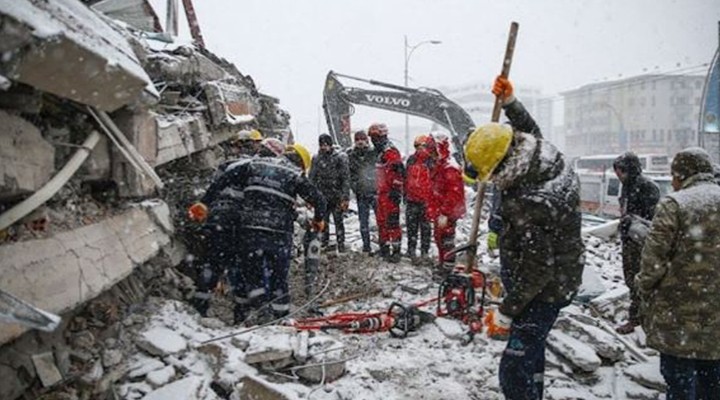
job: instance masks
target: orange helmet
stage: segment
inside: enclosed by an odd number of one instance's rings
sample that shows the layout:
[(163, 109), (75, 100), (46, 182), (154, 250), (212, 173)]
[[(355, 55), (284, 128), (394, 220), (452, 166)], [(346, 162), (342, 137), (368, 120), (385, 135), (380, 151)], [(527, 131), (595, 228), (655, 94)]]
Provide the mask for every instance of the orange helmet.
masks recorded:
[(415, 138), (414, 143), (414, 147), (417, 149), (422, 146), (425, 146), (427, 143), (427, 139), (430, 137), (427, 135), (419, 135)]
[(387, 136), (388, 132), (388, 130), (387, 126), (383, 123), (374, 123), (369, 127), (367, 132), (370, 137), (374, 137)]

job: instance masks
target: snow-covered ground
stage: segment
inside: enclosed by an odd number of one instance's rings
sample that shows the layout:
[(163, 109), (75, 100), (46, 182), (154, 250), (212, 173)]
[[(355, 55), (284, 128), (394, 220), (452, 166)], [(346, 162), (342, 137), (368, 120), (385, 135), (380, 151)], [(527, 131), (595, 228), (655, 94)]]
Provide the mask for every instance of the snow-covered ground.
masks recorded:
[[(259, 393), (258, 384), (273, 388), (277, 393), (265, 398), (288, 398), (343, 399), (501, 399), (497, 376), (498, 365), (505, 343), (488, 339), (484, 334), (477, 335), (467, 346), (459, 340), (468, 328), (455, 320), (440, 318), (424, 325), (404, 339), (394, 338), (387, 333), (359, 335), (336, 332), (302, 334), (288, 326), (269, 326), (210, 343), (204, 341), (245, 330), (237, 327), (229, 327), (217, 319), (202, 319), (184, 303), (154, 298), (146, 307), (147, 322), (130, 326), (138, 348), (126, 362), (128, 372), (119, 385), (118, 395), (125, 399), (190, 399), (251, 398)], [(545, 382), (547, 399), (663, 399), (657, 353), (642, 347), (644, 338), (641, 331), (624, 337), (624, 344), (611, 331), (626, 316), (627, 288), (623, 285), (619, 243), (586, 236), (587, 259), (585, 279), (586, 293), (605, 291), (591, 306), (578, 302), (563, 311), (549, 338)], [(360, 289), (373, 286), (381, 289), (377, 296), (344, 303), (325, 309), (326, 313), (349, 310), (385, 310), (394, 300), (410, 304), (437, 294), (437, 284), (432, 283), (430, 268), (411, 265), (407, 259), (394, 266), (356, 253), (361, 247), (356, 215), (351, 215), (345, 220), (350, 254), (323, 256), (322, 269), (347, 270)], [(480, 242), (482, 267), (488, 271), (497, 270), (497, 260), (486, 254), (484, 234)], [(469, 218), (459, 228), (458, 244), (468, 237)], [(336, 271), (332, 277), (346, 276)], [(603, 318), (593, 316), (591, 308)], [(633, 357), (629, 348), (640, 354)], [(339, 285), (331, 280), (330, 287)]]

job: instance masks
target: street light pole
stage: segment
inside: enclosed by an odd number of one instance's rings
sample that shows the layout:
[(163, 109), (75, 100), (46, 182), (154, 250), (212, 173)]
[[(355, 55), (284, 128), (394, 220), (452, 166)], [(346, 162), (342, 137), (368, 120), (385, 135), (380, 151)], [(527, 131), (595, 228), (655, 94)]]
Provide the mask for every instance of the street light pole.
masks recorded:
[[(408, 87), (409, 82), (409, 78), (408, 69), (410, 58), (415, 50), (421, 46), (425, 44), (431, 44), (435, 45), (443, 43), (438, 40), (428, 40), (420, 42), (418, 44), (411, 46), (408, 43), (407, 35), (404, 35), (404, 86)], [(405, 154), (409, 156), (409, 145), (410, 141), (409, 126), (409, 116), (406, 112), (405, 117)]]

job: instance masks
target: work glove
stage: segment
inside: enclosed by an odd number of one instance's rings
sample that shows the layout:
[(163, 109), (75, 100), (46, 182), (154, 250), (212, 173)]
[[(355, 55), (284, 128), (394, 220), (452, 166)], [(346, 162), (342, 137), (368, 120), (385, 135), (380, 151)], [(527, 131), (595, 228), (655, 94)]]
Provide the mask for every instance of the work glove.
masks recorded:
[(311, 229), (316, 232), (320, 232), (324, 231), (325, 226), (325, 222), (322, 220), (317, 220), (313, 219), (311, 222)]
[(514, 91), (513, 86), (509, 79), (505, 78), (501, 76), (497, 76), (493, 85), (492, 93), (499, 97), (504, 104), (510, 104), (514, 99)]
[(487, 237), (487, 246), (488, 250), (496, 250), (498, 247), (498, 234), (494, 232), (490, 232)]
[(188, 210), (188, 218), (192, 221), (200, 223), (204, 222), (207, 218), (208, 214), (208, 209), (206, 205), (201, 202), (197, 202), (190, 206)]
[(485, 318), (486, 327), (488, 327), (487, 332), (488, 337), (494, 340), (507, 340), (510, 333), (510, 327), (512, 320), (510, 317), (505, 315), (498, 310), (489, 310)]
[(448, 224), (448, 217), (444, 215), (439, 215), (437, 218), (436, 223), (437, 227), (441, 228), (445, 228)]
[(396, 189), (392, 189), (389, 193), (389, 197), (392, 202), (397, 205), (400, 205), (402, 201), (402, 194), (400, 190)]
[(345, 199), (340, 202), (339, 209), (344, 212), (348, 210), (349, 206), (349, 200)]

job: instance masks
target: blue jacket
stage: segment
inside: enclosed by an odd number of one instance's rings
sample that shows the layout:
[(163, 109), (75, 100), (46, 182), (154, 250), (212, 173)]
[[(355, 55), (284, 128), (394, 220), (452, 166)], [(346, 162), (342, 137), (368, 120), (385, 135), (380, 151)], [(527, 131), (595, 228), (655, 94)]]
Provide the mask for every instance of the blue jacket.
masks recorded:
[(209, 222), (238, 229), (249, 229), (291, 234), (293, 230), (293, 222), (296, 216), (295, 209), (295, 200), (298, 195), (313, 206), (316, 220), (322, 220), (326, 211), (326, 201), (317, 188), (302, 174), (301, 170), (284, 158), (268, 157), (255, 157), (240, 160), (227, 166), (226, 171), (210, 185), (202, 201), (210, 206), (210, 218)]

